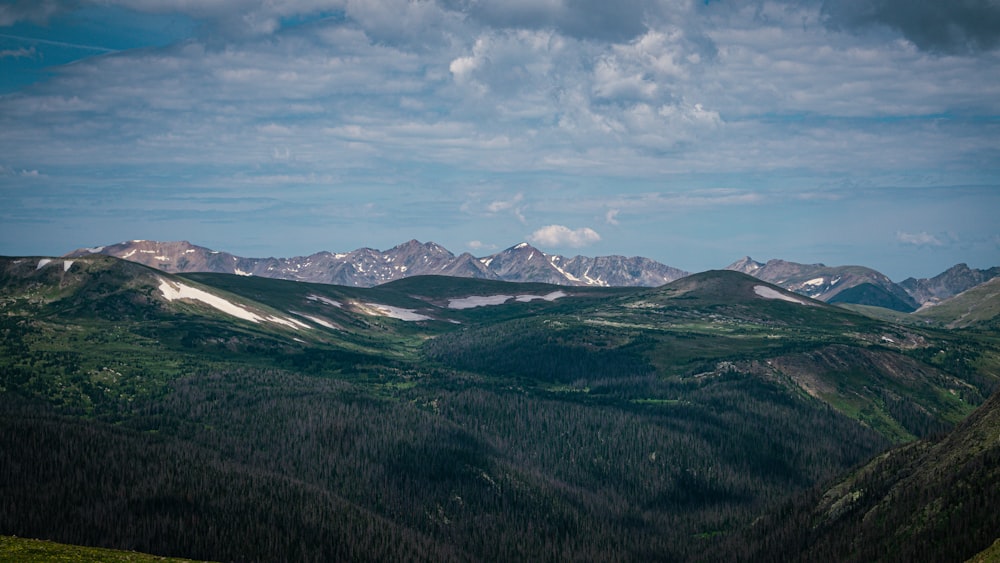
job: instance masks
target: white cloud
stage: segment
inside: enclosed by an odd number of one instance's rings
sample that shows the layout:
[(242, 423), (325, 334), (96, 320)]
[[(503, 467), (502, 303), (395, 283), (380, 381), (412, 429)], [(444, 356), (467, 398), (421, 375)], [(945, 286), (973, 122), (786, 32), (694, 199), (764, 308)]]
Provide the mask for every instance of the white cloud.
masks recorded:
[(473, 251), (488, 250), (493, 250), (497, 248), (497, 246), (493, 244), (486, 244), (481, 241), (477, 240), (471, 240), (466, 243), (466, 247)]
[(944, 246), (945, 243), (939, 238), (924, 231), (917, 233), (908, 233), (900, 231), (896, 233), (896, 238), (898, 242), (911, 245), (920, 246), (930, 246), (939, 247)]
[[(81, 215), (106, 206), (76, 195), (78, 186), (92, 186), (92, 193), (130, 191), (134, 207), (157, 207), (166, 194), (207, 189), (222, 197), (275, 198), (284, 209), (329, 210), (349, 218), (367, 200), (400, 228), (416, 228), (408, 219), (422, 213), (439, 224), (454, 224), (456, 246), (472, 238), (500, 241), (525, 229), (526, 215), (543, 214), (551, 223), (616, 225), (623, 213), (638, 230), (654, 215), (712, 212), (722, 221), (737, 214), (765, 215), (769, 206), (798, 205), (807, 212), (846, 201), (839, 196), (886, 186), (997, 185), (996, 144), (1000, 106), (1000, 53), (992, 51), (954, 56), (930, 55), (891, 30), (857, 24), (864, 34), (833, 30), (818, 1), (723, 2), (627, 0), (611, 3), (588, 0), (435, 1), (383, 0), (20, 0), (0, 6), (0, 18), (62, 26), (71, 18), (53, 16), (82, 7), (127, 18), (128, 11), (190, 17), (192, 34), (173, 44), (105, 54), (51, 68), (50, 43), (5, 42), (0, 59), (41, 68), (31, 86), (0, 95), (2, 179), (8, 213), (16, 214), (30, 171), (39, 170), (37, 205)], [(901, 244), (956, 247), (944, 233), (898, 233)], [(56, 28), (49, 37), (81, 37)]]
[(574, 230), (562, 225), (548, 225), (535, 231), (527, 237), (530, 242), (541, 246), (578, 248), (591, 245), (601, 240), (600, 234), (588, 227), (579, 228)]
[(15, 59), (24, 58), (32, 59), (37, 57), (37, 53), (35, 47), (26, 48), (22, 47), (15, 49), (10, 49), (0, 50), (0, 59), (9, 58)]
[(496, 213), (515, 208), (518, 204), (522, 202), (524, 197), (523, 194), (519, 192), (512, 198), (508, 200), (496, 200), (487, 205), (487, 210), (491, 213)]

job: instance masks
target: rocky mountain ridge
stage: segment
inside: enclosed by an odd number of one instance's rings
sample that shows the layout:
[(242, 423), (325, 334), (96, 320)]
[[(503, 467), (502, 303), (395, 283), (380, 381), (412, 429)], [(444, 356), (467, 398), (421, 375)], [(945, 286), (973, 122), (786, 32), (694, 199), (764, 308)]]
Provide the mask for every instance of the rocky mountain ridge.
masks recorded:
[(908, 292), (915, 300), (923, 305), (938, 303), (1000, 276), (1000, 267), (994, 267), (986, 269), (973, 269), (963, 262), (932, 278), (922, 279), (908, 278), (897, 284)]
[(742, 272), (800, 294), (831, 303), (850, 303), (876, 306), (909, 313), (921, 307), (938, 303), (1000, 276), (1000, 266), (983, 270), (970, 268), (965, 264), (959, 264), (933, 278), (921, 279), (910, 278), (898, 283), (892, 282), (887, 276), (873, 269), (861, 266), (827, 266), (823, 264), (803, 264), (775, 259), (762, 263), (747, 256), (729, 265), (725, 269)]
[(165, 242), (142, 240), (133, 240), (103, 247), (79, 249), (66, 256), (71, 258), (96, 253), (109, 255), (137, 262), (171, 273), (206, 272), (247, 275), (358, 287), (370, 287), (414, 275), (441, 275), (518, 282), (536, 282), (572, 286), (659, 286), (689, 274), (685, 271), (642, 257), (607, 256), (595, 257), (576, 256), (571, 258), (547, 254), (524, 242), (493, 255), (478, 258), (468, 253), (456, 255), (436, 243), (412, 240), (384, 251), (364, 247), (347, 253), (322, 252), (291, 258), (247, 258), (195, 245), (185, 241)]
[[(246, 275), (358, 287), (371, 287), (395, 280), (418, 275), (440, 275), (517, 282), (547, 283), (570, 286), (617, 287), (656, 287), (689, 275), (686, 271), (643, 257), (607, 256), (590, 257), (582, 256), (567, 257), (543, 252), (527, 243), (521, 243), (489, 256), (477, 257), (467, 252), (456, 255), (437, 243), (411, 240), (387, 250), (363, 248), (344, 253), (323, 252), (288, 258), (247, 258), (181, 241), (168, 242), (133, 240), (103, 247), (79, 249), (65, 256), (70, 258), (95, 253), (105, 254), (137, 262), (171, 273), (207, 272)], [(896, 284), (881, 272), (862, 266), (827, 266), (823, 264), (804, 264), (775, 259), (762, 263), (747, 256), (724, 268), (742, 272), (789, 290), (824, 302), (872, 305), (907, 313), (941, 302), (1000, 275), (1000, 267), (979, 270), (960, 264), (932, 278), (922, 279), (909, 278)]]

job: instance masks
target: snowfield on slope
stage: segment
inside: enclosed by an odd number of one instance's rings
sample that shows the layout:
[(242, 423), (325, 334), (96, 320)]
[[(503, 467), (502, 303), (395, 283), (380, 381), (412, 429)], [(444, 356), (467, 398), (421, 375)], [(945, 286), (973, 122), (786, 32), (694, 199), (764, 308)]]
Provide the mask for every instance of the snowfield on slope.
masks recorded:
[(206, 304), (222, 312), (241, 319), (256, 323), (269, 322), (286, 326), (297, 330), (301, 328), (311, 328), (307, 324), (288, 318), (259, 315), (216, 295), (207, 292), (181, 283), (167, 281), (166, 279), (160, 278), (159, 290), (168, 301), (183, 299), (195, 300)]
[(335, 325), (331, 322), (325, 319), (318, 317), (295, 311), (290, 311), (294, 314), (307, 319), (319, 325), (330, 329), (337, 330), (341, 330), (341, 328)]
[(307, 296), (307, 299), (320, 302), (325, 304), (339, 308), (342, 308), (342, 303), (328, 298), (312, 294)]
[(510, 295), (472, 296), (462, 298), (450, 299), (448, 304), (448, 308), (453, 309), (465, 309), (483, 306), (488, 306), (501, 305), (514, 298), (517, 302), (529, 302), (535, 300), (543, 300), (551, 302), (562, 297), (568, 296), (565, 292), (557, 290), (545, 295), (533, 295), (527, 294), (514, 296)]
[(374, 303), (356, 303), (363, 313), (371, 315), (390, 317), (405, 321), (417, 321), (432, 320), (432, 317), (421, 314), (413, 310), (409, 309)]
[(811, 305), (811, 304), (803, 300), (782, 293), (766, 286), (758, 285), (754, 287), (754, 292), (759, 296), (766, 299), (776, 299), (795, 303), (803, 305)]

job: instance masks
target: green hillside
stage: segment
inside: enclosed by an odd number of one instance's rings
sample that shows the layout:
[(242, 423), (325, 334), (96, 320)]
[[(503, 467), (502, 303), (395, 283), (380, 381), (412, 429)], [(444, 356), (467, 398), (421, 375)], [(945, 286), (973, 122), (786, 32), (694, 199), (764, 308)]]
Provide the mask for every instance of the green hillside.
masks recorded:
[(972, 288), (962, 293), (933, 306), (924, 308), (917, 312), (915, 316), (946, 325), (952, 328), (978, 328), (996, 330), (1000, 324), (1000, 278), (995, 278), (987, 282)]
[[(999, 392), (948, 435), (920, 441), (886, 452), (830, 487), (804, 496), (775, 515), (756, 523), (745, 541), (757, 549), (739, 557), (753, 560), (810, 561), (935, 561), (996, 560), (996, 540), (1000, 537), (1000, 517), (995, 508), (1000, 499), (1000, 396)], [(732, 542), (728, 548), (736, 549), (744, 543)]]
[(442, 277), (415, 277), (368, 289), (213, 274), (170, 275), (105, 256), (72, 261), (0, 258), (0, 533), (212, 560), (689, 560), (796, 494), (836, 476), (891, 445), (948, 430), (984, 401), (1000, 379), (996, 335), (893, 324), (805, 298), (736, 272), (706, 272), (654, 289), (573, 288)]
[(0, 536), (0, 562), (7, 563), (184, 563), (192, 560), (155, 556), (129, 551), (113, 550), (61, 544), (47, 541), (4, 536)]

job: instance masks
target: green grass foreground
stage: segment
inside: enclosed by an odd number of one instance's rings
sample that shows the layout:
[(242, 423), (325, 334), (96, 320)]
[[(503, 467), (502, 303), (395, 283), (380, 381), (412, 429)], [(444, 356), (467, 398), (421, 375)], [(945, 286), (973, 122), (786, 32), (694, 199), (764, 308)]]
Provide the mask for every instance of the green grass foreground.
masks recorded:
[(0, 563), (191, 563), (195, 560), (177, 558), (163, 557), (134, 552), (63, 544), (44, 540), (20, 538), (11, 536), (0, 536)]

